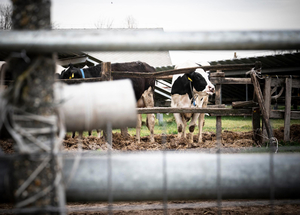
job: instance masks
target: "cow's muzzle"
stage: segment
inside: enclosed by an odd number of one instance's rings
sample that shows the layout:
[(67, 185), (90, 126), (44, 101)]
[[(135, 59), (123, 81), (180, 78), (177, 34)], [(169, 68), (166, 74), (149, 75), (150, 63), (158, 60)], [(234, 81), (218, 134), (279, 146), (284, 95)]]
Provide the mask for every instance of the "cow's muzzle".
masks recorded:
[(208, 86), (208, 88), (209, 92), (213, 94), (214, 92), (215, 94), (215, 87), (213, 86)]

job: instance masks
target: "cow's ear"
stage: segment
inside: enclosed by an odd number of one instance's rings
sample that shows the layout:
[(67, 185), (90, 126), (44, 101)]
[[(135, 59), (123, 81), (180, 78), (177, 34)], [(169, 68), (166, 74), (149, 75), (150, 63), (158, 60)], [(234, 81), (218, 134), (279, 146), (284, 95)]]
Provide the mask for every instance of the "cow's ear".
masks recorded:
[(190, 81), (193, 81), (194, 79), (195, 72), (193, 71), (194, 72), (187, 73), (187, 76)]

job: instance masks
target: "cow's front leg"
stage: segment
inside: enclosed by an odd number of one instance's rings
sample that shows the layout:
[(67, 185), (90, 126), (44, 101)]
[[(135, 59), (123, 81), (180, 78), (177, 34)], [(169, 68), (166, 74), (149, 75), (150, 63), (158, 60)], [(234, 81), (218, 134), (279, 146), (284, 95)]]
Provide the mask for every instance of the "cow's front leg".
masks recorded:
[(190, 131), (189, 136), (188, 140), (189, 138), (189, 143), (193, 143), (193, 133), (195, 129), (196, 125), (196, 123), (198, 120), (200, 114), (199, 113), (195, 113), (194, 115), (193, 113), (192, 119), (189, 125), (189, 133)]
[(140, 114), (139, 113), (137, 119), (136, 134), (136, 140), (139, 144), (140, 142), (140, 134), (142, 122), (142, 115)]
[(178, 137), (178, 138), (182, 138), (183, 136), (184, 133), (185, 135), (185, 124), (187, 124), (183, 122), (182, 118), (180, 113), (175, 113), (173, 114), (177, 125)]

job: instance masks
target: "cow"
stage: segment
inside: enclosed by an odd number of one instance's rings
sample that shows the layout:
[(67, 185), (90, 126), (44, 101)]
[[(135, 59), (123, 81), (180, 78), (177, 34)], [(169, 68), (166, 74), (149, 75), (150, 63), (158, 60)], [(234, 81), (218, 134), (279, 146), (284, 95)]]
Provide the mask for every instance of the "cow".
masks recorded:
[[(171, 97), (171, 107), (178, 108), (199, 108), (206, 107), (208, 100), (208, 96), (213, 94), (215, 92), (215, 88), (213, 84), (209, 81), (209, 73), (204, 71), (203, 69), (199, 68), (192, 72), (182, 75), (174, 75), (172, 80)], [(204, 123), (204, 115), (203, 113), (199, 119), (200, 113), (174, 113), (175, 120), (177, 124), (178, 138), (186, 138), (186, 131), (187, 121), (191, 120), (189, 124), (189, 136), (188, 138), (189, 144), (193, 144), (193, 133), (195, 129), (198, 118), (199, 120), (199, 128), (198, 143), (202, 143), (202, 130)], [(175, 69), (189, 68), (193, 67), (197, 67), (200, 65), (192, 62), (187, 62), (183, 64), (176, 66)]]
[[(129, 78), (132, 83), (138, 108), (149, 107), (154, 107), (154, 96), (155, 78)], [(69, 67), (61, 72), (60, 79), (84, 78), (97, 77), (101, 77), (101, 64), (87, 68), (80, 69), (73, 66), (74, 65), (69, 65)], [(138, 62), (115, 63), (111, 64), (111, 70), (114, 71), (146, 72), (147, 73), (156, 71), (154, 67), (151, 66), (144, 62), (136, 61)], [(150, 132), (150, 142), (154, 142), (154, 134), (155, 114), (147, 114), (146, 124)], [(142, 121), (142, 117), (139, 113), (137, 121), (136, 134), (136, 138), (137, 142), (140, 142), (140, 133)], [(114, 80), (125, 79), (126, 77), (118, 76), (113, 78)]]

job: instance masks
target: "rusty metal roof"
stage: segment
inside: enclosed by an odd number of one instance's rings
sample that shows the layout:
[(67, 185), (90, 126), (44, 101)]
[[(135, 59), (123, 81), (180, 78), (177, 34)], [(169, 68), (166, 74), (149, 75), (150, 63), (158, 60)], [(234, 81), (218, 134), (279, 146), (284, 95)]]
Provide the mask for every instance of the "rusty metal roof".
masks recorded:
[[(260, 61), (262, 64), (262, 73), (264, 74), (283, 75), (299, 75), (300, 73), (300, 52), (296, 52), (294, 53), (275, 55), (273, 55), (257, 57), (241, 58), (225, 60), (215, 61), (208, 62), (212, 65), (245, 64), (251, 63), (255, 63), (256, 61)], [(226, 76), (243, 76), (245, 75), (247, 71), (245, 70), (240, 70), (238, 71), (224, 71)]]

